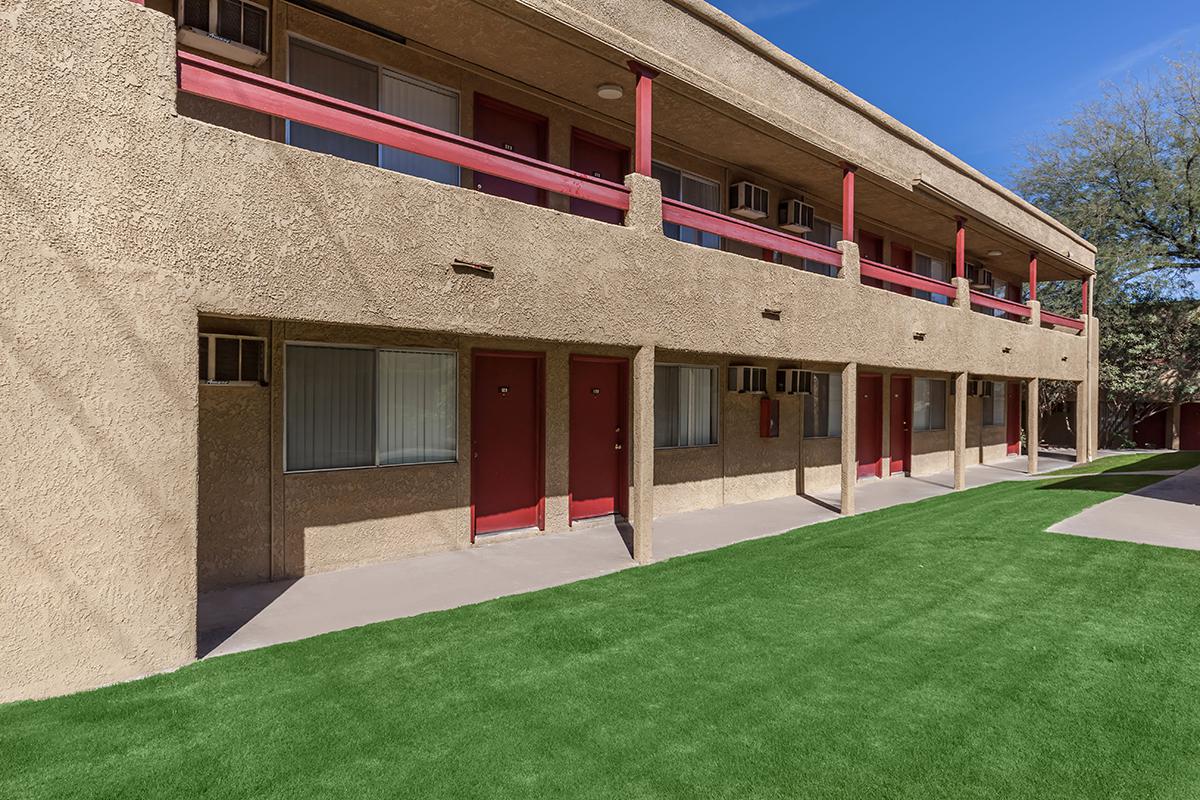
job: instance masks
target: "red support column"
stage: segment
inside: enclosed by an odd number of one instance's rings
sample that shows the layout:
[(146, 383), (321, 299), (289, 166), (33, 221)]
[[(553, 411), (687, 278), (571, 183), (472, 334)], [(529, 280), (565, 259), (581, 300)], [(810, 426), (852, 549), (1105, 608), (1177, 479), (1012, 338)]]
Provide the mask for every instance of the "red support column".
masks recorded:
[(842, 224), (844, 240), (857, 242), (855, 223), (855, 178), (856, 166), (843, 161), (843, 205)]
[(965, 227), (966, 219), (959, 216), (956, 220), (955, 261), (955, 276), (961, 278), (966, 278), (965, 249)]
[(1082, 316), (1086, 316), (1090, 313), (1089, 308), (1089, 286), (1090, 282), (1089, 278), (1084, 278), (1082, 281)]
[(635, 121), (635, 172), (649, 177), (652, 172), (652, 89), (653, 81), (659, 74), (656, 70), (631, 60), (628, 67), (636, 74)]
[(1037, 274), (1038, 264), (1036, 251), (1031, 251), (1029, 257), (1029, 291), (1030, 301), (1037, 301)]

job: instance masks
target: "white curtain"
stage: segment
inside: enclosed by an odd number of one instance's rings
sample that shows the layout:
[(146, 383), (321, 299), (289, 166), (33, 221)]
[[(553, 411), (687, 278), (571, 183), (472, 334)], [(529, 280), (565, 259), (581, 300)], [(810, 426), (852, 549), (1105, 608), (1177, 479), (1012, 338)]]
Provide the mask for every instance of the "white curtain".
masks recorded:
[(456, 456), (457, 444), (456, 409), (457, 400), (456, 359), (455, 354), (424, 351), (388, 351), (378, 352), (378, 463), (382, 465), (454, 461)]
[(673, 366), (661, 365), (655, 367), (655, 447), (682, 447), (707, 445), (716, 443), (716, 409), (714, 398), (715, 370), (709, 367)]

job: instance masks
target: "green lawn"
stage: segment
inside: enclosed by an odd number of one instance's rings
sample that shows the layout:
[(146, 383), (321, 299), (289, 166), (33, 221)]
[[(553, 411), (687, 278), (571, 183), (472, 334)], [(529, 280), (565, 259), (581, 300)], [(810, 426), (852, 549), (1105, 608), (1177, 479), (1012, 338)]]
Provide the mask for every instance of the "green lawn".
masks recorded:
[(1123, 454), (1098, 459), (1086, 464), (1082, 464), (1062, 470), (1055, 471), (1054, 475), (1073, 474), (1092, 474), (1119, 471), (1184, 470), (1200, 466), (1200, 451), (1177, 451), (1168, 453), (1148, 454)]
[(1195, 798), (1200, 796), (1200, 553), (1047, 534), (1046, 527), (1092, 504), (1152, 482), (1154, 478), (1100, 475), (994, 485), (541, 592), (358, 629), (201, 663), (168, 675), (65, 698), (0, 707), (0, 798), (257, 798), (697, 798)]

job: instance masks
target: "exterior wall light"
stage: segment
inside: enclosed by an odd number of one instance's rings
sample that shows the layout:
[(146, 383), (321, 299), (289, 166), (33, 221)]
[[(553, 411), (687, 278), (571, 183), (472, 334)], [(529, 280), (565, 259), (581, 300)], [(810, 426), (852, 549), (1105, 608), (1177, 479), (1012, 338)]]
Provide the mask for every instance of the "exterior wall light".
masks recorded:
[(606, 83), (598, 86), (596, 90), (599, 97), (605, 100), (617, 100), (622, 98), (624, 94), (623, 88), (619, 85)]
[(761, 315), (765, 318), (777, 321), (781, 319), (782, 309), (764, 308)]
[(913, 333), (913, 339), (916, 341), (925, 341), (926, 333), (918, 331)]
[(998, 257), (1003, 255), (1003, 251), (997, 250), (991, 250), (987, 252), (987, 257)]

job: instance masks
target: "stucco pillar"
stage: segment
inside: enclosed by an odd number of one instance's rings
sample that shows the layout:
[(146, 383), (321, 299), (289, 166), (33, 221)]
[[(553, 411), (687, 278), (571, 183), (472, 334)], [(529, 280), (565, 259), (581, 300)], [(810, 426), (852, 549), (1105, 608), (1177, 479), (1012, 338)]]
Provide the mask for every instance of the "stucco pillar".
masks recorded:
[(1041, 321), (1041, 302), (1036, 300), (1031, 300), (1028, 305), (1030, 311), (1029, 324), (1036, 329), (1040, 329)]
[(1076, 433), (1076, 463), (1086, 463), (1089, 459), (1090, 423), (1089, 404), (1089, 389), (1087, 380), (1075, 383), (1076, 389), (1075, 423)]
[(842, 255), (839, 277), (855, 285), (861, 283), (861, 272), (860, 251), (857, 243), (849, 240), (842, 240), (836, 244)]
[(964, 277), (953, 277), (950, 282), (956, 287), (956, 296), (953, 302), (953, 306), (970, 312), (971, 308), (970, 293), (970, 282)]
[(1089, 458), (1095, 457), (1099, 449), (1099, 423), (1100, 409), (1099, 386), (1100, 343), (1099, 336), (1100, 331), (1098, 317), (1089, 316), (1087, 322), (1087, 331), (1089, 338), (1089, 368), (1088, 372), (1089, 390)]
[(654, 488), (654, 393), (655, 349), (654, 345), (642, 345), (634, 356), (632, 368), (632, 399), (631, 428), (629, 440), (632, 449), (631, 462), (630, 512), (628, 520), (633, 530), (633, 556), (640, 563), (648, 563), (653, 560), (652, 549), (653, 500)]
[(954, 442), (954, 489), (959, 490), (966, 488), (965, 463), (965, 455), (967, 435), (967, 387), (968, 377), (966, 372), (955, 374)]
[(857, 476), (856, 422), (857, 418), (857, 381), (858, 367), (857, 363), (848, 363), (842, 370), (841, 466), (841, 488), (840, 509), (842, 515), (853, 515), (855, 511), (855, 499), (854, 495)]
[(1178, 402), (1172, 404), (1168, 418), (1169, 426), (1167, 445), (1169, 449), (1177, 451), (1181, 449), (1181, 426), (1182, 404)]
[(662, 230), (662, 195), (659, 181), (649, 176), (633, 173), (625, 177), (625, 184), (630, 190), (630, 207), (625, 216), (625, 227), (647, 230), (656, 229), (660, 234)]
[(1027, 383), (1026, 434), (1028, 465), (1028, 474), (1036, 474), (1038, 470), (1038, 455), (1040, 440), (1039, 421), (1040, 383), (1038, 378), (1032, 378)]

